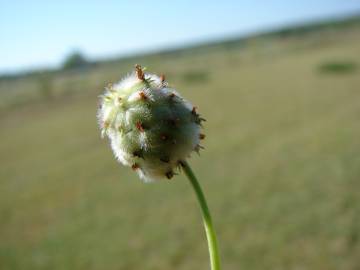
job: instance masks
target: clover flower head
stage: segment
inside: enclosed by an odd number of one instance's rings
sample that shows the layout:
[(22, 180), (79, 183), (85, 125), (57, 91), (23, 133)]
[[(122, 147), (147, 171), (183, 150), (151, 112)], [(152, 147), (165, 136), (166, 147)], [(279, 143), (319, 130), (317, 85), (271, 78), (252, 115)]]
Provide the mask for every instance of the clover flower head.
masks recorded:
[(98, 111), (98, 118), (102, 136), (107, 136), (110, 140), (111, 146), (115, 156), (124, 165), (129, 166), (138, 173), (141, 179), (148, 182), (166, 178), (171, 179), (179, 165), (184, 160), (194, 151), (199, 152), (200, 148), (200, 140), (206, 137), (200, 132), (202, 121), (206, 120), (201, 118), (194, 107), (187, 101), (174, 89), (169, 86), (164, 77), (146, 73), (140, 66), (136, 64), (135, 71), (118, 83), (105, 88), (105, 92), (101, 97), (100, 107)]

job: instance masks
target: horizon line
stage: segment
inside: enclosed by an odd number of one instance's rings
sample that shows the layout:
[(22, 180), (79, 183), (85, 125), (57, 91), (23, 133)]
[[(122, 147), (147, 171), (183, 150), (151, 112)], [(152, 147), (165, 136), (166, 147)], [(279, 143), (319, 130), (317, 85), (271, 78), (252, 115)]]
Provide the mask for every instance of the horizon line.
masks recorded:
[[(83, 53), (80, 48), (77, 50), (73, 50), (68, 55), (73, 52), (78, 51), (91, 63), (107, 62), (118, 61), (124, 59), (128, 59), (153, 55), (173, 52), (195, 48), (209, 45), (209, 46), (243, 39), (245, 40), (253, 37), (265, 35), (278, 32), (283, 30), (292, 29), (309, 26), (315, 24), (328, 23), (332, 21), (337, 22), (353, 19), (360, 18), (360, 10), (349, 12), (340, 14), (326, 15), (307, 20), (300, 20), (287, 23), (283, 23), (278, 25), (273, 25), (269, 27), (264, 27), (236, 33), (221, 35), (223, 36), (212, 36), (198, 39), (198, 40), (187, 42), (184, 44), (180, 44), (177, 42), (174, 44), (159, 46), (155, 48), (150, 48), (141, 50), (131, 51), (120, 53), (115, 53), (106, 56), (90, 57)], [(39, 72), (50, 71), (56, 71), (61, 70), (61, 63), (53, 65), (49, 64), (39, 65), (34, 65), (23, 68), (18, 68), (6, 70), (7, 69), (0, 70), (0, 77), (15, 77)]]

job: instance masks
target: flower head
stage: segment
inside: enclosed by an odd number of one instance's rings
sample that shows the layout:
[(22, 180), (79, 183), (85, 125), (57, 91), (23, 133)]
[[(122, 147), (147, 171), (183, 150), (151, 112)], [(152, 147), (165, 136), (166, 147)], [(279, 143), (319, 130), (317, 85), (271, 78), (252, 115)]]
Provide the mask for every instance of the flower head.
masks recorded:
[(172, 178), (179, 163), (187, 158), (194, 151), (198, 152), (201, 148), (200, 142), (205, 136), (200, 133), (201, 123), (204, 119), (197, 113), (196, 108), (180, 96), (177, 91), (169, 87), (164, 77), (146, 73), (140, 66), (136, 64), (135, 71), (116, 84), (106, 87), (105, 93), (101, 97), (101, 102), (98, 114), (99, 123), (102, 134), (107, 136), (110, 140), (112, 149), (117, 159), (123, 164), (130, 167), (138, 173), (141, 179), (148, 182), (165, 178)]

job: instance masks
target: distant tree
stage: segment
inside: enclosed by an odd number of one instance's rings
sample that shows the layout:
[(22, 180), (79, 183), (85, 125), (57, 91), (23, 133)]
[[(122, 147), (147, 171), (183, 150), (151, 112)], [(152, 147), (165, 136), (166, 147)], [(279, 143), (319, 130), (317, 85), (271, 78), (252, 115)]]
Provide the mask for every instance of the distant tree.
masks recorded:
[(75, 69), (84, 67), (88, 65), (89, 63), (85, 57), (80, 52), (76, 51), (76, 52), (71, 53), (65, 60), (63, 64), (63, 69)]

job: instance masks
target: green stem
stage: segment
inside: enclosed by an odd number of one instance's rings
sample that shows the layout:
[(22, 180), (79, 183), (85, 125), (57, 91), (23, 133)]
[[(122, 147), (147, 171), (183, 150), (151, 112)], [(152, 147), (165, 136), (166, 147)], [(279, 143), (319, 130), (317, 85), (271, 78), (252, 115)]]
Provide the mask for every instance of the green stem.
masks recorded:
[(203, 220), (204, 225), (208, 242), (208, 245), (210, 257), (211, 270), (219, 270), (221, 269), (220, 265), (220, 261), (218, 248), (216, 236), (209, 209), (207, 205), (205, 197), (202, 191), (201, 187), (189, 165), (186, 161), (181, 161), (181, 165), (186, 175), (190, 181), (195, 192), (202, 212)]

